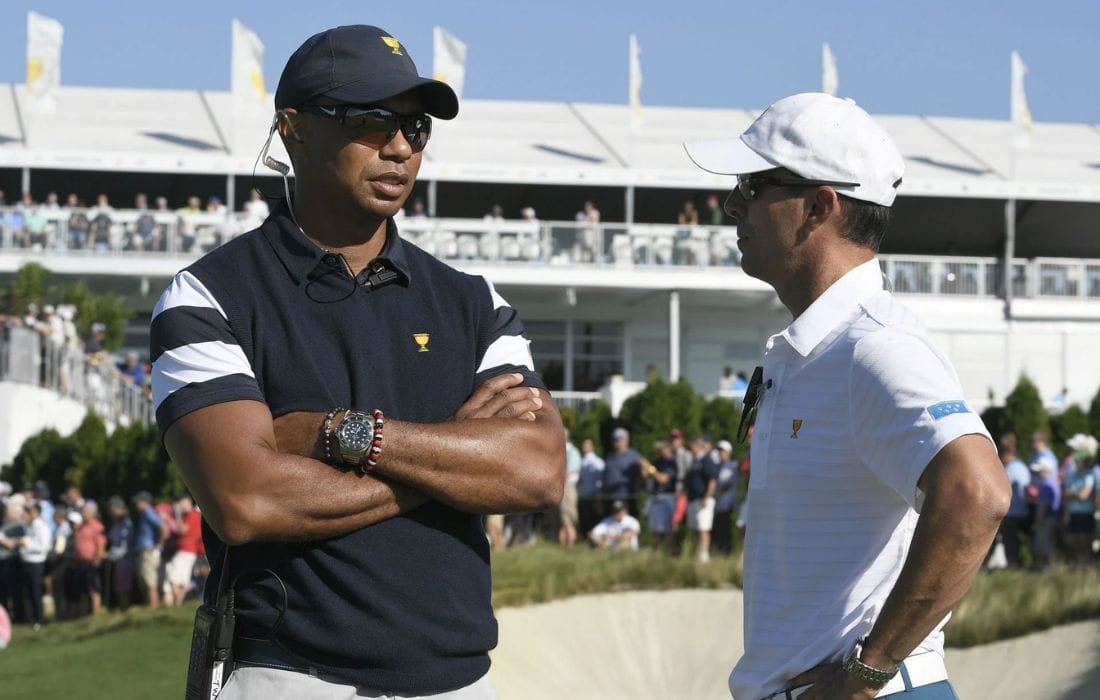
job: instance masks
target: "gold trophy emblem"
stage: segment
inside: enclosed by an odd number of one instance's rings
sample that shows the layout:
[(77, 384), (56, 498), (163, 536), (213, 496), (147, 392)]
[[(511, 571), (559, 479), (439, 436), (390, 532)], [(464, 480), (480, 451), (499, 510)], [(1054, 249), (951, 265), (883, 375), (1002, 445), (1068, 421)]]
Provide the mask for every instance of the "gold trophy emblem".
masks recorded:
[(792, 439), (797, 439), (797, 435), (803, 424), (803, 420), (799, 419), (794, 419), (792, 422), (792, 433), (790, 437)]
[(429, 352), (428, 343), (430, 339), (430, 333), (414, 333), (413, 337), (419, 348), (418, 352)]
[(403, 55), (400, 50), (400, 42), (396, 39), (392, 37), (388, 36), (381, 37), (383, 42), (392, 49), (392, 54), (400, 56)]

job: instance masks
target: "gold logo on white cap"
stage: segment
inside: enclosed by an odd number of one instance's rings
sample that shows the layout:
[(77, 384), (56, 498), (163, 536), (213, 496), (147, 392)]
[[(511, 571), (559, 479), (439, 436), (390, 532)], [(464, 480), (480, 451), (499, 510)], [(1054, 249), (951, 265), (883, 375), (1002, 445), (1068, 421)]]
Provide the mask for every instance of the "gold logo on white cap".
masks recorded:
[(800, 430), (803, 424), (803, 419), (792, 419), (792, 433), (790, 437), (792, 439), (797, 439), (799, 430)]
[(393, 56), (394, 55), (402, 56), (400, 42), (396, 39), (390, 36), (382, 36), (381, 38), (384, 43), (392, 49)]

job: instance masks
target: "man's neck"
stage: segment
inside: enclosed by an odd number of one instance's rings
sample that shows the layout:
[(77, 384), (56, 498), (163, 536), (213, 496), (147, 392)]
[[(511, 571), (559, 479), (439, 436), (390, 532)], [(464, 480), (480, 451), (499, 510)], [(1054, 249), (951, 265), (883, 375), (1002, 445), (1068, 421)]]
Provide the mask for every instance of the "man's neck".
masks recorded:
[(327, 251), (341, 254), (347, 261), (353, 274), (357, 274), (380, 254), (386, 243), (388, 219), (372, 217), (357, 218), (346, 216), (343, 212), (322, 203), (312, 204), (307, 199), (301, 200), (295, 198), (294, 218), (306, 237)]
[(811, 260), (805, 265), (792, 268), (783, 283), (774, 286), (782, 304), (792, 313), (793, 319), (797, 319), (821, 296), (836, 282), (853, 269), (874, 258), (875, 254), (871, 249), (859, 248), (855, 250)]

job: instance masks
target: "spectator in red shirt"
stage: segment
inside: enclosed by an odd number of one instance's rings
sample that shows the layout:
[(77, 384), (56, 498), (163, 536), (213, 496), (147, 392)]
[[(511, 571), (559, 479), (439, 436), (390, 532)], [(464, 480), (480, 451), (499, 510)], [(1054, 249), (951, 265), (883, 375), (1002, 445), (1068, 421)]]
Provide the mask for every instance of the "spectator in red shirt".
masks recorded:
[(203, 553), (203, 546), (201, 528), (201, 516), (189, 494), (184, 494), (175, 502), (175, 518), (178, 535), (177, 543), (178, 548), (166, 567), (166, 575), (171, 588), (171, 596), (170, 605), (181, 606), (191, 586), (195, 564), (199, 555)]
[(78, 526), (73, 536), (75, 584), (81, 598), (81, 609), (94, 615), (98, 613), (102, 607), (101, 566), (106, 557), (107, 540), (104, 527), (98, 516), (98, 508), (94, 502), (86, 501), (82, 509), (83, 522)]

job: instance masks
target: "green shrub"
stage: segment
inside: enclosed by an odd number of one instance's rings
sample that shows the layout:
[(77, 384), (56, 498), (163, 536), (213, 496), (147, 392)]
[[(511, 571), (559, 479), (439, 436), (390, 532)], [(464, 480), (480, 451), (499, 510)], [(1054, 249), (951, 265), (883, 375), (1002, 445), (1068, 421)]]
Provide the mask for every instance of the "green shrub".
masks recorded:
[(1100, 391), (1098, 391), (1091, 402), (1088, 413), (1090, 433), (1095, 436), (1100, 436)]
[(1051, 446), (1061, 459), (1070, 451), (1065, 442), (1075, 434), (1081, 433), (1088, 434), (1090, 430), (1089, 417), (1079, 405), (1071, 405), (1060, 414), (1050, 416), (1051, 440)]
[(177, 469), (172, 466), (160, 440), (156, 427), (137, 424), (116, 428), (109, 436), (102, 420), (90, 411), (72, 436), (63, 437), (54, 430), (47, 429), (25, 441), (12, 463), (11, 481), (18, 486), (28, 487), (39, 479), (45, 480), (53, 494), (60, 494), (68, 485), (77, 485), (87, 497), (102, 499), (118, 494), (127, 497), (141, 490), (147, 490), (159, 497), (172, 498), (184, 490), (185, 486)]
[(1049, 434), (1049, 419), (1037, 388), (1025, 374), (1021, 376), (1016, 386), (1006, 398), (1005, 410), (1021, 449), (1025, 449), (1029, 445), (1031, 436), (1034, 432), (1041, 431)]

